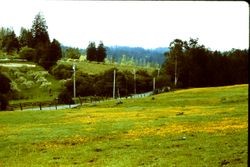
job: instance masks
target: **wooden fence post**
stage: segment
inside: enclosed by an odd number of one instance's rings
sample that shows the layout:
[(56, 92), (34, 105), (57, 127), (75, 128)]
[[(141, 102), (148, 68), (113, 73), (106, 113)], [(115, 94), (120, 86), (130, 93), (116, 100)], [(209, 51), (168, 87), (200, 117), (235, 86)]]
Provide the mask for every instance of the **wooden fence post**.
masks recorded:
[(82, 101), (79, 95), (80, 106), (81, 105), (82, 107)]
[(22, 104), (20, 102), (20, 108), (22, 112)]
[(56, 110), (57, 110), (58, 100), (60, 99), (56, 98), (55, 97), (56, 102), (55, 103)]

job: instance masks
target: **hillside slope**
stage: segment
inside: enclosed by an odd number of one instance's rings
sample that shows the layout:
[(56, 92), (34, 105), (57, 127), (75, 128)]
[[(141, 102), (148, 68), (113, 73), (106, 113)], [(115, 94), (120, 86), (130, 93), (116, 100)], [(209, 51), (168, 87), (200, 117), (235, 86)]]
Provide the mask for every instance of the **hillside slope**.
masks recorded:
[(94, 62), (80, 61), (76, 60), (78, 61), (71, 60), (73, 61), (59, 61), (58, 64), (62, 64), (66, 65), (71, 66), (74, 64), (76, 65), (77, 70), (81, 71), (85, 73), (92, 74), (98, 74), (103, 73), (103, 72), (113, 68), (117, 68), (119, 70), (124, 71), (128, 71), (133, 72), (134, 68), (136, 70), (144, 70), (148, 72), (148, 73), (152, 73), (157, 68), (149, 67), (137, 66), (133, 65), (129, 66), (130, 65), (124, 65), (109, 63), (100, 63)]
[(139, 99), (124, 99), (122, 104), (118, 104), (113, 100), (89, 105), (85, 105), (81, 108), (65, 110), (43, 111), (35, 111), (4, 112), (0, 113), (0, 125), (1, 129), (0, 134), (0, 163), (4, 166), (15, 166), (20, 163), (24, 166), (74, 166), (163, 166), (236, 166), (247, 166), (248, 158), (248, 85), (236, 85), (234, 86), (210, 88), (189, 89), (166, 93)]
[(27, 101), (28, 100), (35, 101), (40, 100), (38, 101), (48, 100), (56, 98), (62, 87), (58, 80), (57, 80), (51, 75), (45, 69), (38, 65), (32, 62), (13, 61), (12, 59), (12, 61), (0, 62), (0, 66), (1, 72), (5, 73), (10, 78), (12, 82), (11, 83), (12, 90), (16, 92), (14, 97), (13, 98), (17, 100), (20, 99)]
[[(11, 85), (12, 89), (15, 92), (11, 98), (10, 104), (20, 103), (25, 102), (34, 102), (51, 101), (57, 98), (59, 93), (62, 91), (65, 80), (58, 80), (47, 71), (43, 68), (35, 63), (26, 61), (21, 59), (15, 59), (11, 60), (7, 59), (0, 59), (0, 68), (1, 72), (5, 73), (12, 81)], [(69, 68), (69, 78), (73, 74), (72, 67), (73, 63), (76, 64), (76, 70), (86, 73), (94, 75), (102, 73), (110, 69), (115, 68), (121, 71), (128, 71), (133, 73), (134, 69), (137, 71), (140, 70), (146, 70), (150, 74), (156, 69), (150, 68), (134, 66), (128, 66), (116, 64), (111, 64), (91, 62), (81, 61), (66, 61), (60, 60), (62, 61), (58, 61), (58, 64), (66, 64)]]

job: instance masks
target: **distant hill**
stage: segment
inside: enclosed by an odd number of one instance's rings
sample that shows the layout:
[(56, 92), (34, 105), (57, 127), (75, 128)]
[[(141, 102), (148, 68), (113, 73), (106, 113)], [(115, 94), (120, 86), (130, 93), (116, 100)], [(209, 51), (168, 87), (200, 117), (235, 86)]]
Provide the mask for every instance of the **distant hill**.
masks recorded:
[(154, 72), (155, 68), (151, 67), (143, 66), (125, 65), (121, 65), (117, 63), (100, 63), (96, 62), (78, 61), (71, 60), (66, 61), (62, 60), (58, 62), (58, 65), (62, 65), (61, 64), (68, 66), (70, 68), (72, 68), (73, 62), (76, 66), (77, 70), (78, 70), (91, 75), (94, 75), (102, 73), (113, 68), (117, 68), (120, 71), (128, 71), (133, 72), (134, 68), (136, 70), (146, 70), (149, 74), (153, 74), (151, 73)]
[[(114, 59), (114, 61), (120, 63), (123, 56), (124, 55), (129, 59), (133, 58), (136, 63), (140, 65), (141, 64), (149, 62), (149, 63), (153, 63), (162, 64), (165, 60), (164, 53), (169, 51), (169, 48), (165, 47), (161, 47), (153, 49), (146, 49), (141, 47), (137, 47), (119, 46), (107, 46), (107, 58), (111, 60), (112, 59)], [(79, 49), (82, 54), (86, 54), (86, 49), (80, 48)], [(68, 48), (70, 47), (66, 46), (62, 46), (62, 51), (64, 51)]]
[(112, 46), (107, 48), (107, 54), (111, 60), (111, 55), (115, 60), (116, 62), (120, 62), (122, 58), (123, 55), (126, 55), (127, 58), (132, 58), (138, 63), (136, 64), (140, 64), (140, 62), (146, 62), (162, 64), (164, 61), (165, 60), (164, 53), (169, 51), (169, 48), (161, 47), (153, 49), (145, 49), (141, 47), (137, 47), (119, 46)]

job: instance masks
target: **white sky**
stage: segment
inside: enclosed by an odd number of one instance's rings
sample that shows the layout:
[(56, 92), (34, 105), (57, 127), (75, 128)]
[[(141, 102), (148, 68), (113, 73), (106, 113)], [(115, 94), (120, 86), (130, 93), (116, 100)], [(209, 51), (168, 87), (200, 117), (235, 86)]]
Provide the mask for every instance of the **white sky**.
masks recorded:
[(247, 3), (243, 1), (153, 1), (67, 1), (31, 0), (6, 0), (1, 1), (0, 12), (0, 27), (6, 27), (13, 28), (18, 36), (21, 27), (31, 28), (35, 15), (40, 11), (46, 20), (51, 41), (55, 37), (61, 44), (74, 47), (86, 48), (90, 40), (94, 41), (98, 44), (101, 39), (106, 47), (118, 45), (127, 46), (137, 46), (147, 48), (168, 47), (170, 42), (177, 38), (184, 40), (189, 40), (189, 38), (199, 38), (199, 43), (212, 50), (218, 50), (225, 51), (234, 48), (245, 49), (249, 47), (249, 7)]

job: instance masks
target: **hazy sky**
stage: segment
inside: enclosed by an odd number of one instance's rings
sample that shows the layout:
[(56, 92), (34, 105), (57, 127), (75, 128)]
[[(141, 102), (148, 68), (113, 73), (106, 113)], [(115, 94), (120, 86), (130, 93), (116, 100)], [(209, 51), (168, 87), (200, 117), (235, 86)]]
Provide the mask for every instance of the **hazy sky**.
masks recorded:
[(54, 38), (65, 45), (75, 47), (86, 48), (90, 40), (94, 41), (98, 44), (101, 39), (106, 47), (118, 45), (127, 46), (137, 46), (146, 48), (167, 47), (171, 41), (177, 38), (184, 40), (189, 40), (189, 38), (199, 38), (199, 43), (212, 50), (219, 50), (223, 51), (235, 48), (244, 49), (249, 47), (249, 8), (247, 3), (243, 1), (187, 1), (97, 1), (70, 1), (29, 0), (2, 0), (0, 8), (0, 27), (6, 27), (13, 28), (18, 36), (21, 27), (31, 28), (35, 15), (40, 11), (46, 20), (51, 41)]

